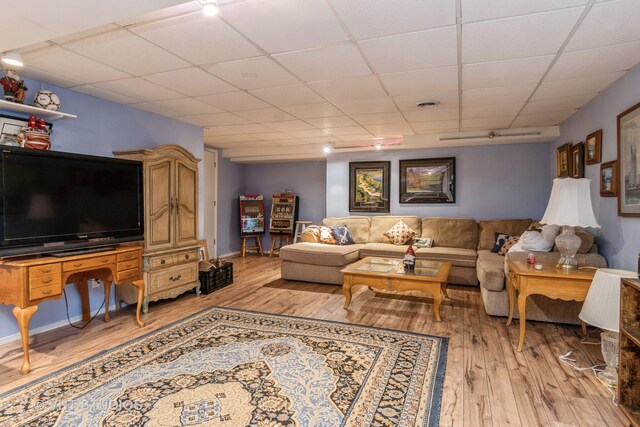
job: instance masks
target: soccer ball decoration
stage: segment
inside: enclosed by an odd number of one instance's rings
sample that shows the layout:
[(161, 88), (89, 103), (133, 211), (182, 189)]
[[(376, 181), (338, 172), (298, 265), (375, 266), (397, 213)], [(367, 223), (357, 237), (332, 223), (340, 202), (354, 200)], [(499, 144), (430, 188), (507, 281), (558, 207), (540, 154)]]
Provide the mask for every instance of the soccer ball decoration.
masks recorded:
[(49, 110), (56, 111), (60, 108), (60, 99), (56, 94), (49, 90), (40, 90), (35, 94), (34, 105), (38, 107)]

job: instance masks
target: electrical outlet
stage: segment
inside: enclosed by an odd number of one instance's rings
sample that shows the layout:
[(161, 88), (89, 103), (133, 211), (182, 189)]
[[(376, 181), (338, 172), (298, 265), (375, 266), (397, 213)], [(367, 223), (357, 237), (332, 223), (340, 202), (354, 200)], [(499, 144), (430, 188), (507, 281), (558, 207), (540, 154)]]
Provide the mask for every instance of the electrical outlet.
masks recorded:
[(99, 288), (100, 286), (100, 281), (99, 281), (95, 279), (89, 279), (89, 283), (92, 289), (93, 288)]

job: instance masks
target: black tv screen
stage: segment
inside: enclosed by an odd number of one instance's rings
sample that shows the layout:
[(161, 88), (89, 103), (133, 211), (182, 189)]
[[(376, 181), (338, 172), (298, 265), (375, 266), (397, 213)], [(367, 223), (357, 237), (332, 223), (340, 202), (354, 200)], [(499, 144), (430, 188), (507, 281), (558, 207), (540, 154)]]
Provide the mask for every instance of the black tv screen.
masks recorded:
[(81, 247), (141, 239), (143, 235), (143, 211), (142, 162), (93, 156), (15, 148), (3, 148), (0, 157), (1, 188), (0, 256), (12, 253), (32, 253), (62, 244), (68, 247)]

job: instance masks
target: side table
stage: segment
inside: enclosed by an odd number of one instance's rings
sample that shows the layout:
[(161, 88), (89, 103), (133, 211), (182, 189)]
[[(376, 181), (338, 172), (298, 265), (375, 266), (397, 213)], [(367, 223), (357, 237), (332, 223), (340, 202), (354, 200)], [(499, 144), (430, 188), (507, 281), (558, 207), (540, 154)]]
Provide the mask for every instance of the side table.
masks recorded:
[[(571, 300), (581, 302), (585, 300), (594, 275), (597, 269), (589, 267), (580, 269), (567, 269), (557, 268), (553, 265), (544, 265), (541, 270), (536, 270), (534, 266), (522, 260), (507, 260), (509, 271), (507, 279), (507, 288), (509, 304), (509, 314), (507, 325), (512, 323), (515, 300), (515, 293), (518, 293), (518, 305), (520, 320), (520, 331), (517, 351), (521, 352), (525, 337), (526, 323), (526, 300), (528, 296), (536, 294), (545, 296), (552, 299)], [(586, 334), (586, 324), (582, 321), (582, 331)]]

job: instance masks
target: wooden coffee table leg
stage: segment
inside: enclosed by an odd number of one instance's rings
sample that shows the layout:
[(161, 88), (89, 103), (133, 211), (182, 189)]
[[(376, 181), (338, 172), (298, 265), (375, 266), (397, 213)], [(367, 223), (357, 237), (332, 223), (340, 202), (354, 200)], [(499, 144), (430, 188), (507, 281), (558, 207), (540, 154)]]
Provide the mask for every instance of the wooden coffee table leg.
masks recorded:
[(520, 323), (520, 330), (518, 346), (517, 351), (521, 353), (525, 337), (526, 323), (526, 296), (521, 292), (518, 296), (518, 303)]
[(438, 289), (433, 291), (434, 307), (434, 316), (435, 320), (439, 322), (441, 321), (440, 312), (440, 305), (442, 301), (443, 297), (443, 293), (441, 289)]
[(349, 275), (345, 275), (342, 287), (343, 292), (345, 296), (345, 303), (343, 309), (347, 309), (350, 304), (352, 298), (351, 289), (351, 278)]

